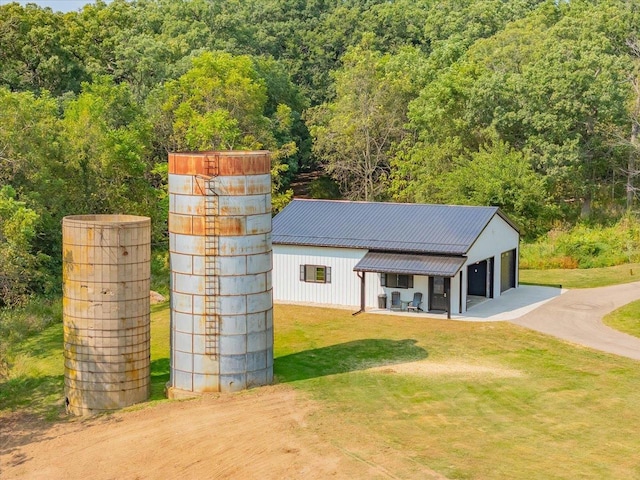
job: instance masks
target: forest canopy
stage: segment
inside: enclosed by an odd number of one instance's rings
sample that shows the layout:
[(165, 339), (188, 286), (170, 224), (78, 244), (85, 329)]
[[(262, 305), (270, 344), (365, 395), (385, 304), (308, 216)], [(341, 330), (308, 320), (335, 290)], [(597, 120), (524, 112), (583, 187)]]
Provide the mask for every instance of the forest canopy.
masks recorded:
[(581, 1), (533, 0), (247, 0), (114, 0), (108, 4), (98, 1), (77, 12), (59, 13), (29, 3), (25, 8), (14, 2), (0, 7), (0, 305), (15, 305), (31, 294), (59, 289), (61, 217), (72, 214), (129, 213), (152, 217), (154, 246), (166, 244), (167, 196), (167, 152), (184, 149), (271, 149), (274, 212), (292, 199), (291, 182), (303, 171), (327, 175), (310, 192), (359, 200), (496, 205), (513, 218), (531, 239), (561, 222), (574, 223), (581, 219), (616, 220), (635, 207), (639, 183), (640, 59), (640, 3), (636, 0)]

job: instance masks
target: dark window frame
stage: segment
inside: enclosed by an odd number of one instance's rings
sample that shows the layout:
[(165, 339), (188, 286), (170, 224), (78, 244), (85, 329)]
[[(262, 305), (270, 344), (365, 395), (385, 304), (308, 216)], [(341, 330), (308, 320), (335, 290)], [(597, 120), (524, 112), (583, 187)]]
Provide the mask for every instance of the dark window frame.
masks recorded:
[(381, 286), (385, 286), (389, 288), (394, 288), (407, 289), (414, 288), (414, 276), (407, 274), (382, 273), (380, 278), (381, 282)]
[(323, 265), (307, 264), (300, 264), (300, 281), (308, 283), (317, 283), (324, 284), (331, 283), (331, 267)]

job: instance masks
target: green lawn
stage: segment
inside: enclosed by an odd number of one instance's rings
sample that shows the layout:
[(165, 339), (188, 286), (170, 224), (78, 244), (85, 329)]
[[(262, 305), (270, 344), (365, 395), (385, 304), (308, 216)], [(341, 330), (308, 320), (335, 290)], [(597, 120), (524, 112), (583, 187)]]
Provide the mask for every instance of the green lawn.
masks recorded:
[(640, 301), (635, 301), (616, 310), (607, 315), (603, 318), (603, 322), (610, 327), (637, 337), (640, 337)]
[[(635, 454), (640, 445), (636, 431), (640, 421), (640, 395), (637, 389), (640, 373), (638, 362), (575, 347), (506, 323), (469, 323), (373, 315), (367, 314), (354, 317), (337, 310), (288, 307), (277, 308), (276, 364), (275, 370), (279, 380), (308, 392), (325, 405), (326, 411), (364, 432), (366, 438), (377, 439), (379, 448), (390, 445), (403, 451), (414, 460), (453, 478), (499, 479), (598, 478), (640, 478), (640, 465)], [(482, 366), (519, 373), (512, 375), (465, 373), (461, 367), (452, 374), (398, 375), (368, 372), (363, 368), (373, 364), (409, 361), (413, 359), (434, 365)], [(368, 348), (374, 341), (397, 342), (400, 357), (385, 354), (367, 357)], [(338, 355), (345, 350), (352, 350), (349, 356)], [(345, 364), (351, 363), (351, 371), (345, 371)]]
[(589, 288), (640, 281), (640, 264), (636, 263), (634, 264), (627, 264), (610, 267), (583, 269), (571, 269), (525, 270), (521, 269), (519, 273), (520, 283), (528, 284), (551, 285), (556, 286), (560, 285), (565, 288)]
[[(309, 425), (337, 446), (353, 452), (354, 444), (363, 452), (402, 456), (417, 466), (424, 465), (453, 479), (640, 478), (640, 463), (637, 459), (640, 441), (637, 431), (640, 420), (640, 372), (638, 362), (573, 346), (507, 323), (476, 323), (368, 314), (352, 317), (350, 311), (278, 305), (275, 309), (275, 379), (314, 398), (320, 407), (308, 418)], [(20, 346), (9, 380), (0, 383), (0, 413), (18, 409), (55, 418), (62, 409), (62, 328), (58, 323)], [(152, 312), (152, 399), (159, 400), (168, 377), (168, 307), (164, 305)], [(395, 364), (418, 362), (417, 374), (392, 373)], [(384, 365), (389, 367), (380, 372), (368, 368)]]

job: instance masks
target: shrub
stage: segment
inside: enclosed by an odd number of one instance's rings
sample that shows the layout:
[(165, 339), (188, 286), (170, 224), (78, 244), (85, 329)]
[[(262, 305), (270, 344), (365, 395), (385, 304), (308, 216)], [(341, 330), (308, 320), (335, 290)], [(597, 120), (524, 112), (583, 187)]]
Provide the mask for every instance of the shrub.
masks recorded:
[(337, 199), (342, 198), (338, 184), (333, 181), (330, 177), (325, 175), (318, 178), (312, 181), (309, 187), (309, 193), (312, 199)]
[(536, 241), (522, 246), (520, 264), (521, 268), (545, 269), (558, 268), (585, 268), (604, 267), (636, 262), (640, 262), (640, 223), (637, 218), (627, 215), (614, 225), (610, 226), (597, 226), (577, 225), (569, 229), (554, 229)]
[(165, 250), (157, 250), (152, 252), (150, 267), (151, 269), (151, 289), (159, 293), (168, 298), (169, 294), (169, 281), (170, 277), (169, 256), (169, 252)]

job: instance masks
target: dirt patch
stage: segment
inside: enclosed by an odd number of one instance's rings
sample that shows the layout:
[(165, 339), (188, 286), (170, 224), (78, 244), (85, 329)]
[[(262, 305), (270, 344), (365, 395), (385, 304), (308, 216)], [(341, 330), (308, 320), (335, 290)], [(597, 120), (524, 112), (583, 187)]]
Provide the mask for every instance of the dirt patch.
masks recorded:
[(231, 395), (206, 396), (195, 400), (166, 402), (147, 408), (87, 419), (78, 419), (43, 427), (42, 421), (15, 416), (1, 417), (3, 442), (0, 452), (0, 479), (150, 479), (163, 478), (254, 479), (296, 479), (443, 478), (433, 472), (402, 457), (399, 452), (387, 451), (385, 456), (378, 448), (365, 454), (349, 448), (349, 444), (361, 445), (364, 440), (335, 418), (329, 423), (314, 420), (318, 407), (287, 386), (274, 386)]
[(487, 376), (495, 378), (513, 378), (525, 376), (522, 371), (498, 366), (477, 365), (459, 362), (443, 362), (421, 361), (370, 368), (368, 371), (386, 374), (432, 376), (446, 375), (447, 376), (457, 376), (474, 377)]

